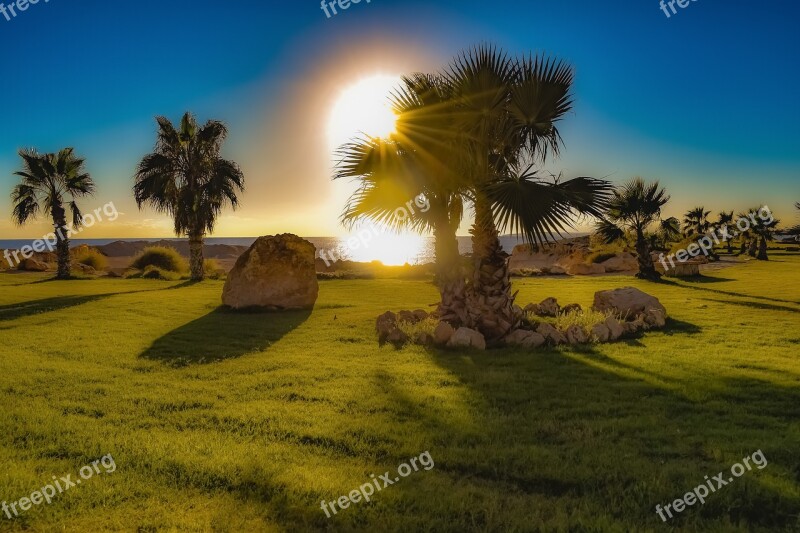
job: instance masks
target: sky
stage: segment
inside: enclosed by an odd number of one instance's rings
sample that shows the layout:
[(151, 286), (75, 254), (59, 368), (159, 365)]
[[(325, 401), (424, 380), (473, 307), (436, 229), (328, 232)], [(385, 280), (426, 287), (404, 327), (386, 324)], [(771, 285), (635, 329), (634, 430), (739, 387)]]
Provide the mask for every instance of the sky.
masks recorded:
[(800, 199), (800, 41), (795, 28), (800, 15), (800, 4), (783, 0), (696, 0), (668, 18), (655, 0), (524, 0), (462, 1), (364, 0), (328, 18), (317, 0), (154, 1), (42, 0), (6, 20), (0, 13), (0, 79), (4, 88), (0, 108), (0, 239), (37, 238), (51, 231), (46, 219), (18, 228), (12, 223), (10, 196), (20, 164), (17, 150), (31, 146), (48, 153), (70, 145), (84, 158), (97, 186), (97, 194), (80, 202), (86, 212), (112, 201), (121, 215), (88, 228), (80, 238), (172, 237), (172, 224), (165, 216), (136, 206), (131, 190), (136, 163), (154, 147), (156, 114), (176, 121), (189, 109), (201, 120), (222, 119), (231, 129), (223, 154), (243, 167), (247, 185), (240, 209), (223, 213), (214, 236), (254, 236), (288, 232), (308, 237), (346, 235), (338, 219), (354, 184), (331, 180), (336, 138), (365, 118), (362, 108), (336, 104), (354, 99), (353, 85), (444, 67), (460, 51), (486, 41), (514, 53), (542, 52), (565, 60), (575, 68), (574, 109), (559, 125), (565, 144), (561, 157), (546, 168), (567, 177), (594, 176), (620, 183), (638, 175), (661, 182), (673, 197), (664, 215), (679, 215), (698, 204), (716, 212), (768, 205), (777, 216), (793, 224), (800, 221), (792, 205)]

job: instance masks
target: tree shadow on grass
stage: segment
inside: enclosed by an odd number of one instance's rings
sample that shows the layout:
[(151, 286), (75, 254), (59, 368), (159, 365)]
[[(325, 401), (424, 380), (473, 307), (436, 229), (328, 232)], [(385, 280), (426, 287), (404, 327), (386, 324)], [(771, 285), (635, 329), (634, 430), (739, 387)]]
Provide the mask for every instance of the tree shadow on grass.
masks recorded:
[(4, 306), (0, 306), (0, 322), (16, 320), (16, 319), (43, 313), (56, 311), (67, 308), (80, 305), (105, 298), (124, 293), (109, 293), (94, 295), (53, 297), (45, 299), (18, 303)]
[[(725, 291), (717, 289), (712, 289), (700, 286), (694, 286), (687, 279), (687, 283), (680, 283), (670, 280), (662, 279), (660, 283), (673, 286), (677, 288), (687, 288), (693, 290), (704, 291), (729, 296), (757, 299), (775, 302), (789, 303), (792, 304), (799, 304), (800, 302), (792, 300), (779, 299), (775, 298), (770, 298), (762, 296), (729, 291)], [(699, 281), (698, 285), (713, 283), (709, 281)], [(713, 279), (720, 279), (720, 281), (734, 281), (721, 278), (710, 278)]]
[(173, 367), (181, 367), (196, 364), (206, 364), (238, 357), (265, 349), (305, 322), (311, 314), (311, 310), (276, 312), (248, 312), (234, 311), (222, 305), (210, 313), (172, 331), (153, 342), (151, 346), (140, 355), (141, 358), (159, 361)]
[(728, 300), (722, 300), (706, 298), (702, 300), (713, 302), (738, 306), (751, 308), (759, 310), (779, 311), (800, 313), (800, 308), (794, 308), (786, 306), (756, 302), (752, 302)]
[[(597, 520), (607, 526), (610, 520), (621, 529), (648, 530), (662, 524), (652, 510), (657, 502), (671, 501), (704, 474), (713, 475), (761, 448), (771, 462), (763, 473), (747, 473), (744, 480), (738, 481), (700, 510), (683, 513), (672, 521), (677, 529), (728, 527), (785, 529), (796, 521), (792, 514), (800, 500), (776, 480), (800, 476), (797, 444), (781, 429), (797, 420), (800, 390), (764, 380), (717, 375), (681, 378), (659, 369), (643, 358), (641, 364), (622, 361), (593, 348), (561, 353), (521, 354), (470, 357), (469, 364), (451, 354), (431, 354), (434, 361), (472, 391), (470, 419), (481, 427), (482, 434), (468, 443), (463, 429), (453, 425), (438, 437), (446, 443), (436, 469), (464, 477), (474, 477), (507, 493), (509, 487), (528, 495), (531, 487), (550, 487), (553, 480), (562, 482), (539, 493), (556, 504), (572, 501), (587, 507), (572, 520)], [(458, 460), (475, 448), (484, 447), (491, 456), (488, 461), (494, 473), (490, 476), (479, 475), (482, 466)], [(612, 515), (604, 515), (603, 501), (620, 503)]]

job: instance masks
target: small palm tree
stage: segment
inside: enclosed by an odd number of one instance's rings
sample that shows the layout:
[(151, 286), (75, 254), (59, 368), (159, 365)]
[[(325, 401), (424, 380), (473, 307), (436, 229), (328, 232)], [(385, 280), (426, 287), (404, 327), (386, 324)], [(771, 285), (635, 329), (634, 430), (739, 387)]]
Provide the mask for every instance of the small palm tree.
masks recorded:
[(710, 226), (708, 218), (711, 212), (710, 211), (706, 211), (704, 207), (697, 207), (686, 213), (683, 221), (684, 229), (684, 235), (688, 237), (696, 236), (700, 237), (708, 233)]
[(40, 154), (34, 149), (21, 150), (19, 154), (23, 161), (23, 170), (13, 173), (23, 179), (12, 191), (13, 217), (16, 223), (20, 226), (36, 218), (40, 212), (46, 212), (52, 219), (55, 234), (58, 264), (57, 279), (69, 279), (71, 269), (66, 205), (68, 204), (72, 215), (72, 224), (75, 228), (82, 226), (82, 214), (76, 202), (77, 198), (93, 194), (96, 187), (91, 177), (85, 170), (85, 160), (75, 156), (73, 148), (66, 148), (56, 153)]
[[(717, 222), (713, 223), (716, 229), (723, 229), (722, 234), (732, 235), (732, 231), (734, 219), (734, 211), (726, 212), (724, 211), (719, 213)], [(733, 254), (732, 243), (732, 237), (727, 239), (726, 243), (728, 254)]]
[(157, 117), (158, 129), (155, 151), (145, 156), (138, 166), (135, 176), (134, 195), (139, 209), (146, 203), (159, 212), (169, 214), (174, 220), (174, 231), (178, 236), (188, 235), (190, 250), (190, 268), (192, 281), (201, 281), (204, 277), (203, 264), (203, 241), (206, 234), (212, 233), (218, 216), (227, 204), (235, 209), (239, 206), (238, 194), (244, 190), (244, 175), (236, 163), (222, 158), (220, 153), (228, 132), (227, 127), (221, 122), (212, 120), (200, 127), (193, 115), (187, 112), (182, 118), (179, 130), (165, 117)]
[(670, 217), (666, 219), (658, 221), (658, 228), (654, 234), (662, 247), (667, 248), (669, 243), (677, 240), (681, 237), (680, 222), (676, 217)]
[[(760, 216), (755, 218), (750, 218), (747, 213), (741, 213), (738, 218), (748, 218), (752, 221), (749, 229), (745, 232), (750, 238), (748, 253), (751, 257), (755, 257), (758, 260), (769, 261), (767, 242), (774, 240), (775, 229), (781, 222), (770, 215), (769, 220), (763, 220)], [(757, 207), (748, 211), (750, 213), (759, 213), (762, 209)]]
[(630, 231), (635, 237), (635, 244), (638, 257), (639, 269), (638, 278), (655, 281), (662, 277), (656, 270), (651, 255), (651, 250), (645, 234), (648, 227), (660, 220), (661, 209), (670, 199), (665, 190), (659, 187), (659, 182), (647, 183), (641, 178), (637, 177), (616, 190), (610, 202), (605, 218), (597, 225), (596, 232), (605, 242), (609, 244), (625, 237), (626, 231)]

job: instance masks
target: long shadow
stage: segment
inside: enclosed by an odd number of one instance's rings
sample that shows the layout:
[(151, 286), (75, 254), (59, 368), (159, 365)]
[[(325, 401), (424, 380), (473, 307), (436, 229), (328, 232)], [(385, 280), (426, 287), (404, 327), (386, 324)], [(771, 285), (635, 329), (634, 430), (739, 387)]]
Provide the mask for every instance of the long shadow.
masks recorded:
[(237, 312), (221, 306), (210, 313), (172, 331), (156, 340), (139, 357), (162, 362), (172, 367), (181, 367), (196, 364), (206, 364), (238, 357), (265, 349), (305, 322), (311, 314), (310, 310), (267, 313), (249, 312)]
[(722, 300), (707, 298), (703, 298), (701, 300), (745, 307), (762, 310), (780, 311), (800, 313), (800, 309), (780, 305), (755, 302), (751, 302), (728, 300)]
[[(703, 291), (730, 296), (745, 298), (749, 298), (777, 302), (796, 304), (800, 304), (800, 301), (770, 298), (762, 296), (729, 291), (725, 291), (717, 289), (712, 289), (699, 286), (692, 286), (689, 282), (685, 283), (680, 283), (662, 278), (659, 282), (660, 283), (674, 286), (678, 288), (686, 288), (694, 290)], [(699, 281), (698, 284), (713, 283), (709, 281)]]
[[(446, 472), (466, 483), (476, 479), (501, 491), (547, 498), (554, 506), (572, 500), (588, 507), (574, 519), (583, 521), (595, 516), (629, 530), (650, 530), (662, 525), (653, 510), (656, 503), (671, 501), (704, 474), (715, 474), (761, 448), (771, 462), (766, 471), (749, 472), (700, 508), (685, 512), (670, 522), (676, 529), (697, 530), (733, 524), (744, 529), (771, 528), (778, 531), (796, 523), (797, 496), (774, 482), (779, 478), (800, 479), (800, 446), (781, 429), (793, 424), (800, 415), (800, 390), (752, 378), (733, 378), (722, 375), (679, 380), (642, 359), (641, 364), (619, 362), (593, 349), (582, 353), (540, 352), (534, 356), (518, 353), (468, 358), (430, 352), (432, 359), (472, 391), (470, 417), (482, 428), (479, 436), (456, 425), (435, 424), (439, 437), (437, 471)], [(493, 451), (483, 465), (465, 459), (476, 447)], [(608, 514), (603, 501), (620, 505)]]
[(0, 306), (0, 322), (13, 320), (39, 314), (56, 311), (67, 308), (80, 305), (124, 293), (109, 293), (105, 294), (78, 296), (72, 296), (56, 297), (39, 300), (18, 303), (4, 306)]

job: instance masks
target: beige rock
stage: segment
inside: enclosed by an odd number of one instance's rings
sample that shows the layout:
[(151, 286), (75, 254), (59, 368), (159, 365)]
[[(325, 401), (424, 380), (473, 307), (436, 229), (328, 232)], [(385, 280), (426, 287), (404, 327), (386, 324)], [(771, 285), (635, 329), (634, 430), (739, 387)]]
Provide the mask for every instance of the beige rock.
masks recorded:
[(566, 275), (567, 273), (566, 269), (560, 266), (556, 265), (555, 265), (551, 267), (550, 266), (549, 273), (551, 275)]
[(455, 330), (448, 322), (440, 321), (434, 331), (433, 338), (434, 343), (437, 345), (443, 346), (447, 344), (455, 333)]
[(486, 350), (486, 343), (482, 334), (470, 328), (460, 327), (453, 335), (448, 342), (447, 346), (451, 348), (474, 348), (480, 350)]
[(315, 266), (315, 246), (309, 242), (291, 234), (261, 237), (239, 258), (227, 278), (222, 295), (223, 304), (238, 309), (257, 307), (276, 310), (313, 308), (319, 292)]
[(577, 325), (571, 325), (567, 330), (565, 334), (568, 343), (572, 345), (583, 344), (588, 343), (589, 337), (585, 330), (581, 327)]
[(428, 312), (427, 311), (421, 309), (417, 309), (412, 312), (418, 321), (422, 321), (426, 320), (429, 316)]
[(386, 341), (398, 347), (401, 346), (409, 341), (409, 337), (401, 330), (397, 326), (388, 334)]
[(582, 308), (579, 304), (575, 303), (576, 304), (570, 304), (566, 306), (561, 309), (561, 314), (578, 313), (582, 312)]
[(607, 271), (602, 265), (598, 264), (593, 264), (580, 263), (569, 266), (567, 269), (567, 274), (574, 275), (592, 275), (603, 274)]
[(635, 288), (629, 287), (617, 289), (597, 292), (594, 297), (594, 303), (593, 308), (595, 311), (604, 312), (610, 311), (620, 317), (634, 317), (652, 308), (661, 310), (667, 317), (666, 310), (658, 299)]
[(604, 323), (601, 323), (594, 325), (591, 331), (592, 337), (598, 341), (602, 343), (608, 342), (611, 338), (611, 334), (609, 329)]
[(506, 336), (504, 340), (507, 346), (517, 346), (525, 348), (536, 348), (546, 343), (546, 339), (537, 332), (518, 329)]
[(599, 264), (604, 267), (606, 272), (619, 272), (638, 271), (638, 261), (634, 256), (626, 252), (624, 252)]
[(405, 322), (411, 324), (416, 324), (419, 320), (414, 312), (406, 310), (402, 310), (397, 313), (397, 320), (400, 322)]
[(37, 272), (44, 272), (48, 270), (48, 266), (46, 264), (31, 258), (23, 259), (18, 266), (17, 269), (22, 271)]
[(568, 341), (561, 332), (551, 325), (546, 323), (541, 323), (537, 328), (537, 332), (545, 338), (549, 342), (554, 345), (564, 344)]
[(654, 328), (662, 328), (666, 326), (666, 319), (665, 315), (660, 309), (649, 309), (644, 315), (644, 321), (649, 325)]
[(389, 336), (397, 327), (397, 315), (390, 311), (387, 312), (379, 316), (376, 321), (376, 331), (378, 335), (379, 343), (382, 344), (388, 341)]
[(542, 301), (537, 307), (534, 313), (538, 316), (547, 317), (558, 317), (560, 310), (560, 306), (555, 298), (550, 297)]
[(608, 317), (605, 322), (605, 324), (608, 329), (610, 333), (610, 340), (614, 341), (618, 339), (624, 335), (625, 331), (623, 325), (616, 318), (612, 317)]

